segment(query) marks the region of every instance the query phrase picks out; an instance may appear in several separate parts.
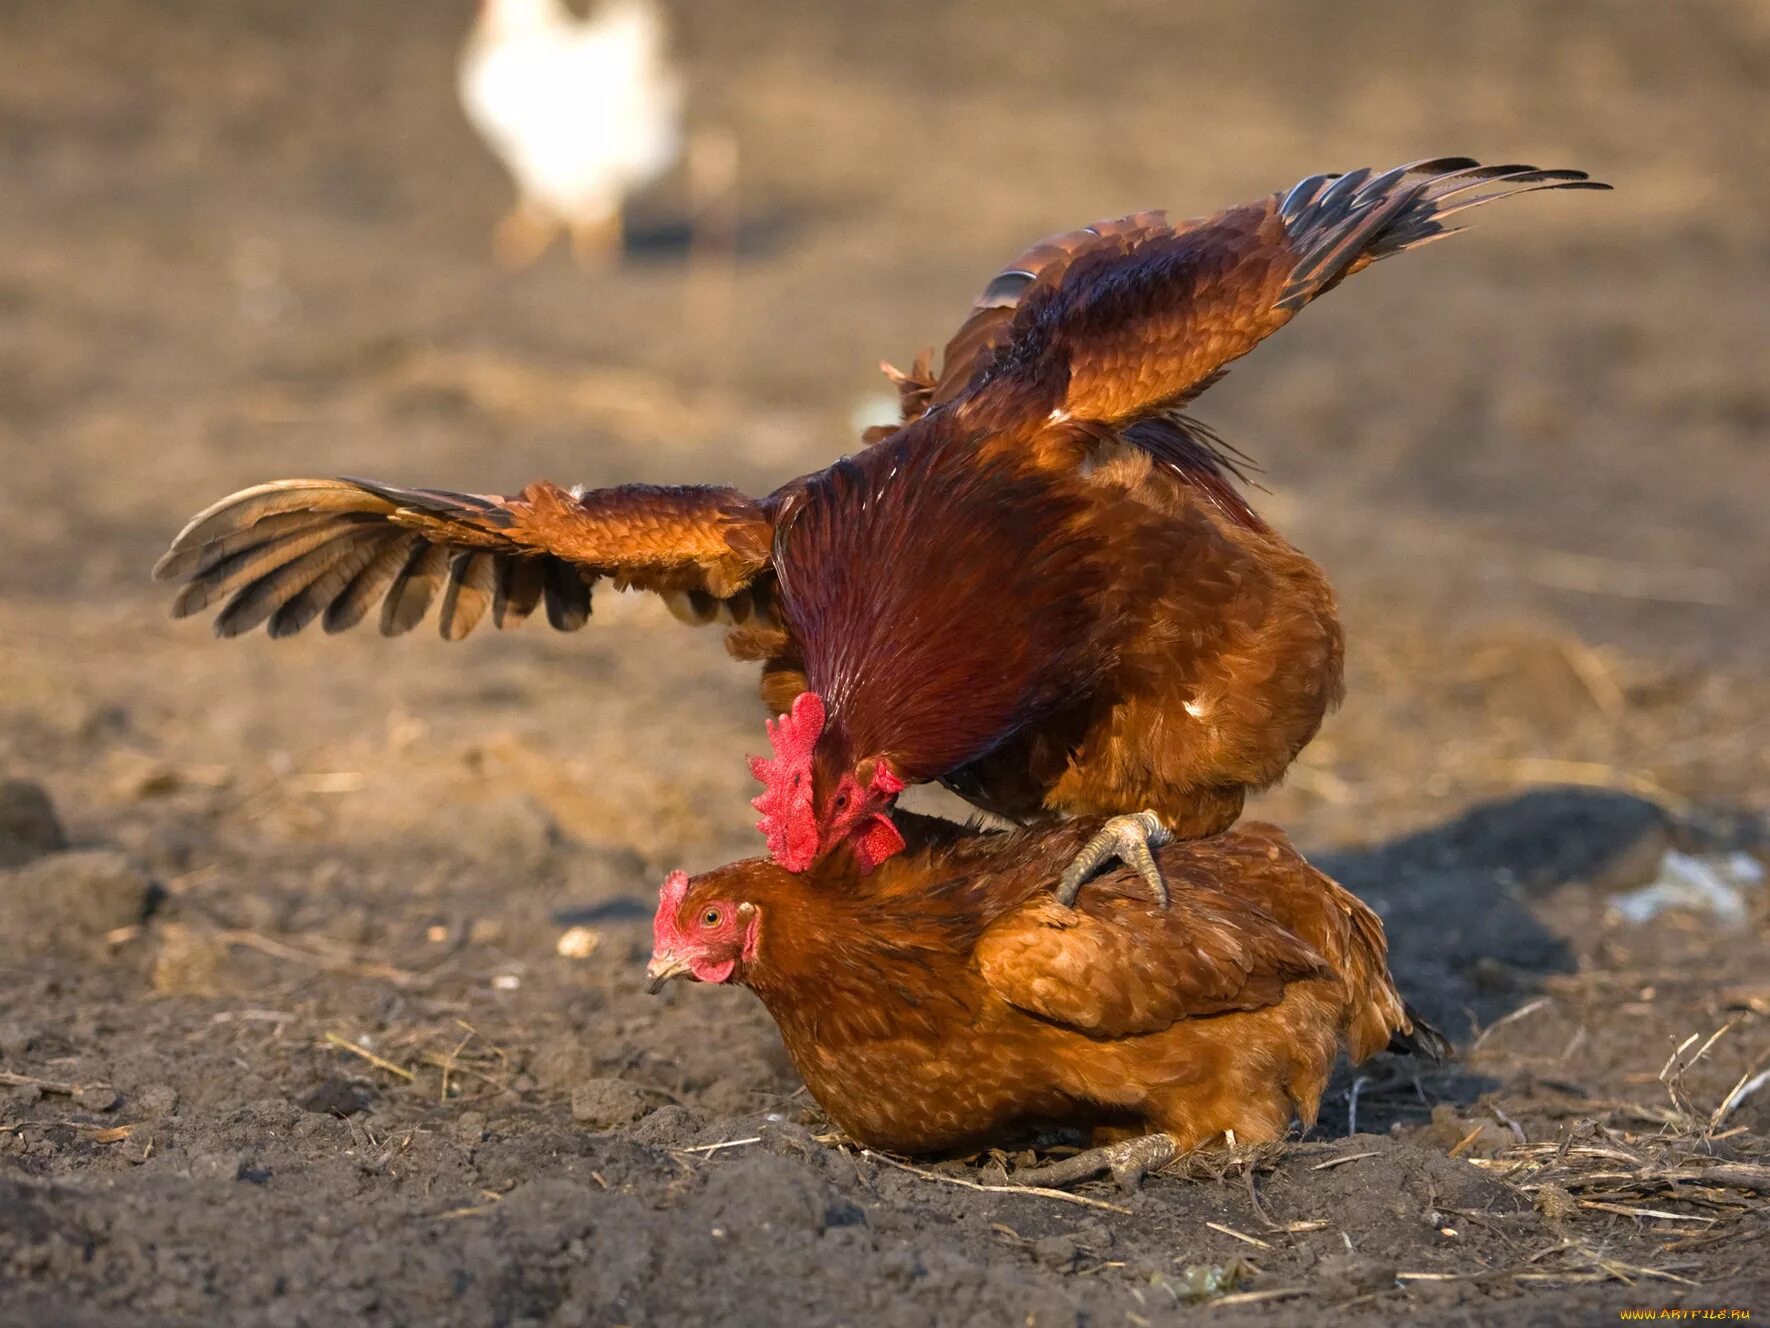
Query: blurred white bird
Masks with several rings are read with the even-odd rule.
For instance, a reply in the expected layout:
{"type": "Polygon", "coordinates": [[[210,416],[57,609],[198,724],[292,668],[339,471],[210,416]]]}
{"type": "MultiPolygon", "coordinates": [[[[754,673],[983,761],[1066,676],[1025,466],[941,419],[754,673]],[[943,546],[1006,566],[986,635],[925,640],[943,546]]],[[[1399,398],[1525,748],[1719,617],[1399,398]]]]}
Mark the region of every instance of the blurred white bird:
{"type": "Polygon", "coordinates": [[[495,233],[495,252],[502,263],[520,268],[540,257],[561,227],[569,232],[574,253],[583,262],[602,262],[619,253],[625,197],[672,169],[683,152],[683,81],[667,59],[664,18],[652,0],[608,0],[586,18],[578,19],[561,0],[482,0],[479,17],[459,63],[459,94],[469,120],[508,169],[518,190],[517,204],[495,233]]]}

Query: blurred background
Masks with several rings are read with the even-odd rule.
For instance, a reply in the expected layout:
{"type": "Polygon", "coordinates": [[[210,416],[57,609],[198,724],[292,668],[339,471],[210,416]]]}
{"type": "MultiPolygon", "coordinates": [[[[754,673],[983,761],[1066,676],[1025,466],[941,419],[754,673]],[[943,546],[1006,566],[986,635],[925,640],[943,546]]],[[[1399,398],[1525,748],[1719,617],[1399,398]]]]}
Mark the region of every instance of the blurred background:
{"type": "MultiPolygon", "coordinates": [[[[1045,3],[667,0],[668,52],[634,95],[665,118],[658,168],[565,243],[508,220],[517,192],[460,101],[469,0],[87,0],[0,6],[0,778],[0,903],[2,1153],[41,1176],[173,1161],[82,1209],[113,1251],[153,1233],[181,1194],[183,1271],[147,1279],[141,1304],[199,1322],[221,1296],[256,1305],[263,1241],[205,1198],[204,1177],[287,1165],[325,1212],[363,1191],[390,1233],[356,1286],[429,1276],[398,1258],[413,1191],[357,1173],[394,1128],[408,1129],[400,1166],[464,1211],[567,1158],[668,1189],[680,1163],[596,1141],[606,1095],[678,1112],[673,1141],[795,1091],[769,1024],[741,992],[650,1002],[637,989],[657,880],[758,851],[744,760],[763,740],[753,672],[647,600],[600,593],[586,631],[495,634],[212,639],[203,621],[173,623],[148,568],[189,515],[240,486],[279,476],[363,475],[399,484],[509,493],[527,483],[714,482],[762,491],[846,452],[890,397],[877,365],[944,341],[986,279],[1038,236],[1144,207],[1205,214],[1325,172],[1449,154],[1586,169],[1616,192],[1539,195],[1473,214],[1474,232],[1359,275],[1234,369],[1194,411],[1265,467],[1255,505],[1334,577],[1349,637],[1348,700],[1281,786],[1256,805],[1386,912],[1409,994],[1457,1036],[1535,1000],[1505,1039],[1537,1059],[1483,1061],[1457,1102],[1502,1079],[1532,1139],[1553,1138],[1561,1120],[1659,1096],[1662,1044],[1766,1012],[1763,889],[1712,910],[1633,930],[1605,912],[1610,892],[1663,876],[1669,846],[1750,843],[1770,802],[1770,8],[1760,0],[1492,0],[1488,3],[1045,3]]],[[[82,1305],[144,1276],[105,1256],[29,1264],[82,1305]]],[[[1725,1040],[1691,1088],[1708,1107],[1756,1064],[1762,1028],[1725,1040]]],[[[627,1207],[694,1269],[721,1267],[699,1224],[627,1207]]],[[[1426,1094],[1366,1093],[1364,1121],[1425,1120],[1426,1094]]],[[[500,1265],[519,1283],[531,1258],[519,1240],[500,1265]]]]}

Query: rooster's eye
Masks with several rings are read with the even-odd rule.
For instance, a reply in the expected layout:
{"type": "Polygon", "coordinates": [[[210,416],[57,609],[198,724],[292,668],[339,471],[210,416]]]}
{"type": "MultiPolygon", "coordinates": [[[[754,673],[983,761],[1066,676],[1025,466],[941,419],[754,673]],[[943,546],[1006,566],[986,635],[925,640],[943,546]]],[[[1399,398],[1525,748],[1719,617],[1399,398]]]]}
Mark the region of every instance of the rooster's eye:
{"type": "Polygon", "coordinates": [[[717,908],[708,910],[703,914],[702,921],[703,925],[707,927],[713,927],[718,925],[721,919],[721,913],[717,908]]]}
{"type": "Polygon", "coordinates": [[[848,804],[849,799],[847,794],[844,792],[838,794],[834,801],[833,807],[837,811],[841,811],[845,809],[848,804]]]}

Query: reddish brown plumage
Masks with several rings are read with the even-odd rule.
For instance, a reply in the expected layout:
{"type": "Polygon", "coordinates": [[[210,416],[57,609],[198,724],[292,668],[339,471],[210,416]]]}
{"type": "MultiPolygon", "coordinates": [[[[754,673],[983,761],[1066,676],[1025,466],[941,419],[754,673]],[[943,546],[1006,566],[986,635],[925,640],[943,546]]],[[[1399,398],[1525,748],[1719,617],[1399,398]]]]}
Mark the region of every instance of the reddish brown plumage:
{"type": "Polygon", "coordinates": [[[798,830],[824,853],[890,811],[893,784],[941,779],[978,805],[1019,821],[1149,809],[1179,835],[1209,835],[1233,823],[1248,792],[1276,781],[1340,696],[1342,643],[1332,593],[1320,569],[1272,531],[1233,487],[1234,461],[1210,433],[1175,412],[1302,305],[1370,262],[1445,234],[1441,219],[1465,205],[1532,189],[1593,187],[1581,175],[1445,159],[1385,173],[1312,178],[1284,195],[1177,226],[1149,212],[1044,241],[991,282],[935,372],[928,356],[901,380],[907,421],[870,448],[756,501],[728,489],[632,486],[580,494],[540,484],[511,499],[393,488],[364,481],[287,481],[238,494],[202,515],[176,540],[158,574],[187,581],[174,612],[191,613],[228,594],[216,630],[228,636],[265,622],[281,636],[322,615],[328,631],[352,625],[380,598],[384,633],[409,630],[442,591],[442,633],[461,637],[488,614],[500,628],[520,622],[543,600],[556,627],[582,626],[597,579],[663,593],[684,618],[733,620],[732,653],[763,662],[763,699],[781,713],[806,689],[823,697],[827,718],[805,777],[815,785],[798,830]]]}
{"type": "Polygon", "coordinates": [[[918,1154],[1006,1142],[1030,1124],[1139,1126],[1170,1132],[1184,1149],[1206,1144],[1231,1129],[1241,1143],[1275,1139],[1296,1119],[1311,1124],[1338,1050],[1359,1062],[1391,1045],[1440,1054],[1443,1040],[1414,1019],[1390,982],[1381,922],[1364,905],[1307,864],[1275,827],[1257,824],[1162,851],[1162,870],[1180,886],[1167,910],[1152,904],[1128,870],[1095,883],[1072,911],[1048,898],[1049,863],[1072,853],[1092,826],[1086,823],[984,835],[906,816],[911,847],[864,878],[831,863],[794,876],[764,858],[741,862],[681,883],[660,908],[653,979],[697,971],[750,986],[775,1018],[790,1056],[815,1097],[850,1137],[871,1146],[918,1154]]]}

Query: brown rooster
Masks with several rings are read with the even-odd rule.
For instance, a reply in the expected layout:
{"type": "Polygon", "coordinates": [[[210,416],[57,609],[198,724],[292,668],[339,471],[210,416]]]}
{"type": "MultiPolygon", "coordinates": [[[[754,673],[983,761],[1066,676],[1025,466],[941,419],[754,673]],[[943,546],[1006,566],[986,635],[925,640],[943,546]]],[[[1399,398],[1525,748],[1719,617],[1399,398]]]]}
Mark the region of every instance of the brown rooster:
{"type": "Polygon", "coordinates": [[[1160,849],[1161,869],[1186,886],[1163,908],[1122,868],[1099,880],[1069,909],[1049,896],[1047,862],[1077,850],[1096,827],[1089,822],[987,834],[900,813],[914,845],[867,876],[833,860],[797,876],[760,857],[694,877],[674,872],[662,888],[648,978],[654,992],[673,976],[749,986],[776,1020],[794,1066],[830,1117],[860,1144],[913,1155],[1006,1144],[1039,1124],[1154,1131],[1020,1177],[1062,1183],[1110,1169],[1126,1184],[1181,1153],[1224,1138],[1244,1144],[1279,1139],[1294,1120],[1311,1125],[1339,1049],[1357,1063],[1389,1047],[1442,1056],[1449,1046],[1406,1007],[1388,975],[1383,925],[1367,907],[1306,863],[1277,828],[1261,824],[1160,849]]]}
{"type": "Polygon", "coordinates": [[[176,539],[156,575],[186,581],[173,606],[180,617],[224,600],[215,629],[228,637],[265,623],[279,637],[320,618],[329,632],[355,624],[378,602],[383,633],[409,630],[439,596],[442,635],[458,639],[485,617],[510,628],[543,601],[556,628],[582,626],[595,581],[662,592],[691,620],[732,619],[731,653],[761,662],[775,758],[753,761],[770,852],[788,870],[805,870],[840,845],[867,871],[901,846],[891,812],[905,785],[941,779],[976,805],[1021,823],[1066,816],[1110,816],[1062,876],[1063,899],[1115,852],[1164,892],[1150,844],[1220,832],[1237,818],[1247,792],[1275,782],[1340,696],[1342,641],[1332,593],[1320,568],[1272,531],[1237,495],[1226,450],[1177,410],[1303,305],[1371,262],[1448,234],[1445,217],[1490,200],[1540,189],[1601,188],[1579,173],[1441,159],[1378,173],[1318,176],[1260,202],[1183,224],[1145,213],[1043,242],[991,282],[933,375],[925,358],[902,380],[909,421],[864,451],[755,500],[728,488],[628,486],[585,493],[539,483],[510,498],[397,488],[361,480],[288,480],[245,490],[202,512],[176,539]]]}

